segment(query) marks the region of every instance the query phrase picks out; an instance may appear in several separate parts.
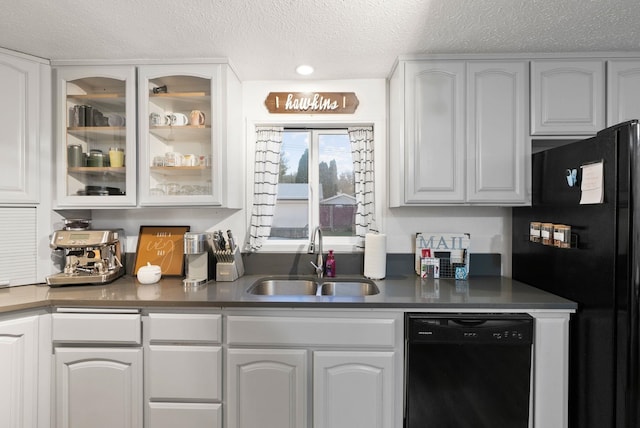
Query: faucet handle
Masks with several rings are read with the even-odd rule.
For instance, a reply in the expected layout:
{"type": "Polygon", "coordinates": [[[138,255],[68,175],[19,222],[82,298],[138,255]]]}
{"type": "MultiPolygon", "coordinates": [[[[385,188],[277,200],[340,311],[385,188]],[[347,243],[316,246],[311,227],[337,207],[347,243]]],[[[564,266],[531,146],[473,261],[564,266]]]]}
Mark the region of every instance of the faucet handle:
{"type": "Polygon", "coordinates": [[[318,278],[322,278],[323,276],[323,270],[322,263],[319,265],[317,265],[312,261],[309,262],[314,266],[318,278]]]}

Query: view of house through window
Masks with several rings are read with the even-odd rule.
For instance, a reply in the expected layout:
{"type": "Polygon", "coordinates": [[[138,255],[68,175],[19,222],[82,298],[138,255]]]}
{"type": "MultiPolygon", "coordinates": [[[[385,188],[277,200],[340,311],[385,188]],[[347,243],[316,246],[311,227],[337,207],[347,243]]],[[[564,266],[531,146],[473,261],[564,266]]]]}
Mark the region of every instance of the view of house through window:
{"type": "Polygon", "coordinates": [[[285,129],[282,142],[276,205],[269,239],[309,239],[309,233],[320,223],[324,236],[354,236],[356,206],[353,163],[349,138],[346,129],[317,129],[311,130],[285,129]]]}

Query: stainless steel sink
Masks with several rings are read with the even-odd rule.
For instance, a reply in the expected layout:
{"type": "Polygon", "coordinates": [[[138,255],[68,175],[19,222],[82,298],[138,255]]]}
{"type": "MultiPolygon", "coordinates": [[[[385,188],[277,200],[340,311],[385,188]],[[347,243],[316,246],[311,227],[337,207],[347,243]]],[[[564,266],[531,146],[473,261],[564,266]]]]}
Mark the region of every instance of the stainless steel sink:
{"type": "Polygon", "coordinates": [[[315,281],[304,279],[262,279],[255,282],[247,291],[250,294],[267,296],[298,295],[315,295],[317,291],[317,284],[315,281]]]}
{"type": "Polygon", "coordinates": [[[330,281],[321,283],[319,294],[321,295],[338,296],[354,296],[352,297],[366,296],[379,294],[379,290],[375,283],[362,280],[355,281],[351,280],[347,281],[330,281]]]}
{"type": "Polygon", "coordinates": [[[269,277],[260,279],[250,286],[246,292],[253,295],[268,296],[334,296],[359,297],[379,294],[379,289],[373,281],[362,279],[330,279],[326,278],[322,279],[298,278],[279,278],[269,277]]]}

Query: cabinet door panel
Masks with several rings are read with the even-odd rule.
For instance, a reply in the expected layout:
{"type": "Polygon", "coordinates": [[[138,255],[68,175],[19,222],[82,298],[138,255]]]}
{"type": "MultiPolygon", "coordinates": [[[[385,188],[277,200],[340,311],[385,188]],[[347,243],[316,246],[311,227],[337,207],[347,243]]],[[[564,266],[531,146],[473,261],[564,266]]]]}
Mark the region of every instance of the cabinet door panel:
{"type": "Polygon", "coordinates": [[[640,119],[640,61],[637,60],[631,61],[609,61],[607,77],[608,82],[607,89],[607,104],[608,108],[607,115],[607,126],[611,126],[626,121],[634,119],[640,119]]]}
{"type": "Polygon", "coordinates": [[[55,352],[57,428],[111,428],[115,427],[128,428],[142,428],[142,408],[143,404],[142,383],[142,350],[138,348],[56,348],[55,352]]]}
{"type": "Polygon", "coordinates": [[[472,202],[485,202],[524,203],[526,199],[526,166],[530,150],[526,150],[525,131],[527,88],[527,68],[525,62],[493,62],[471,62],[468,69],[467,180],[467,201],[472,202]]]}
{"type": "Polygon", "coordinates": [[[314,351],[314,426],[319,427],[344,428],[360,427],[377,428],[393,428],[394,382],[393,369],[394,352],[340,351],[314,351]]]}
{"type": "Polygon", "coordinates": [[[464,195],[464,62],[442,63],[408,63],[405,72],[406,85],[405,90],[406,165],[405,203],[433,202],[463,202],[464,195]]]}
{"type": "Polygon", "coordinates": [[[532,62],[531,68],[532,78],[531,89],[532,93],[531,124],[531,135],[591,135],[604,128],[605,123],[604,116],[604,96],[605,74],[603,61],[579,61],[540,60],[532,62]]]}
{"type": "Polygon", "coordinates": [[[0,144],[3,148],[3,153],[0,159],[0,169],[2,173],[2,179],[0,183],[0,202],[37,203],[39,198],[38,189],[38,161],[39,91],[39,64],[25,59],[0,54],[0,122],[0,128],[3,132],[0,136],[0,144]]]}
{"type": "Polygon", "coordinates": [[[233,349],[229,349],[227,358],[228,390],[226,395],[228,406],[228,428],[303,428],[307,426],[306,416],[307,398],[307,375],[306,350],[233,349]]]}
{"type": "Polygon", "coordinates": [[[0,380],[0,427],[31,427],[36,425],[37,417],[37,380],[36,376],[37,368],[37,317],[29,317],[29,318],[0,322],[0,380]]]}
{"type": "Polygon", "coordinates": [[[54,69],[56,97],[55,113],[57,170],[56,203],[57,207],[82,208],[112,208],[136,205],[136,129],[135,66],[59,66],[54,69]],[[110,152],[114,152],[114,164],[111,165],[110,152]],[[115,158],[124,155],[123,165],[115,158]]]}
{"type": "Polygon", "coordinates": [[[149,394],[149,399],[194,400],[221,400],[221,382],[220,378],[222,359],[222,352],[221,347],[207,346],[174,346],[152,345],[148,348],[150,353],[148,361],[150,366],[147,372],[148,376],[149,394]]]}

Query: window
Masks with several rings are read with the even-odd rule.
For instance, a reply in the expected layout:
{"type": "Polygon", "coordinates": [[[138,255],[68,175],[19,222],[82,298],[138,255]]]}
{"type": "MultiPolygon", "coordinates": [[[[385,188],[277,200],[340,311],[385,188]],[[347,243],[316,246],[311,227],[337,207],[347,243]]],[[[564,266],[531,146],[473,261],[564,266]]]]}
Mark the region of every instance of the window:
{"type": "Polygon", "coordinates": [[[310,232],[319,224],[325,237],[355,237],[355,215],[357,207],[355,194],[354,167],[349,137],[346,129],[285,129],[282,136],[276,203],[269,237],[269,241],[282,240],[308,240],[310,232]]]}

